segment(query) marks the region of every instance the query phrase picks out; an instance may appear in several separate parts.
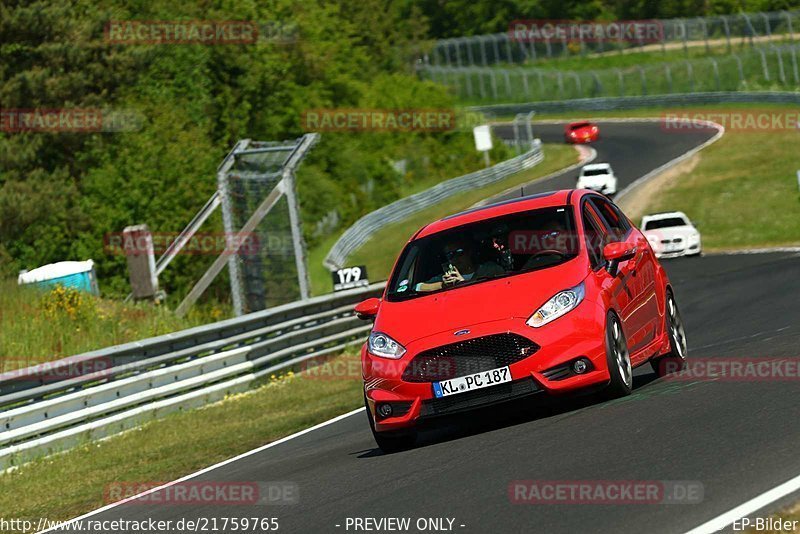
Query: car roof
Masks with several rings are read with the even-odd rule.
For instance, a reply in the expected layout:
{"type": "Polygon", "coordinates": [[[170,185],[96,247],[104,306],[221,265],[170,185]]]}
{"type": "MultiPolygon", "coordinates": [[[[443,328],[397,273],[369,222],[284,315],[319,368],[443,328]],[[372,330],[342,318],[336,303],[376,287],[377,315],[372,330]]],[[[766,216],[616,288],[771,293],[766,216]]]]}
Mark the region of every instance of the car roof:
{"type": "Polygon", "coordinates": [[[662,212],[645,215],[642,217],[642,221],[658,220],[676,217],[680,217],[689,220],[688,216],[684,213],[680,211],[674,211],[670,212],[662,212]]]}
{"type": "Polygon", "coordinates": [[[525,196],[471,209],[447,216],[420,229],[412,239],[417,239],[474,222],[492,218],[535,209],[556,206],[563,206],[575,202],[583,195],[592,192],[585,190],[559,190],[525,196]]]}
{"type": "Polygon", "coordinates": [[[600,169],[610,169],[611,165],[608,163],[594,163],[592,164],[588,164],[583,166],[583,169],[591,170],[600,169]]]}

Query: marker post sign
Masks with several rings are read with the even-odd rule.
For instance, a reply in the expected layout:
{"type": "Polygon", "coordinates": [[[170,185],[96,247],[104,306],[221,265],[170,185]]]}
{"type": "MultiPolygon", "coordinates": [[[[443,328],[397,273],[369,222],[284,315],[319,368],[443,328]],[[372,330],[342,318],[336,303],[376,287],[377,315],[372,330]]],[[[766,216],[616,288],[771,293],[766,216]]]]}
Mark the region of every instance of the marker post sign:
{"type": "Polygon", "coordinates": [[[484,153],[486,167],[490,166],[489,152],[493,147],[490,128],[489,124],[473,127],[474,138],[475,142],[476,150],[484,153]]]}
{"type": "Polygon", "coordinates": [[[360,266],[346,267],[332,272],[333,284],[334,291],[340,291],[360,287],[364,287],[369,285],[366,266],[360,266]]]}

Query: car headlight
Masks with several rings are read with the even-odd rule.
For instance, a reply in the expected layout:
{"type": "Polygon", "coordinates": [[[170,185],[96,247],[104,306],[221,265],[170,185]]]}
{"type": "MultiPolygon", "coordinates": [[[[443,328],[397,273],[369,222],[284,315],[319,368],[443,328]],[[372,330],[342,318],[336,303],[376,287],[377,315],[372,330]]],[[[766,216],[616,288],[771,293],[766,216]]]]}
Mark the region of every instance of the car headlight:
{"type": "Polygon", "coordinates": [[[399,359],[405,354],[406,350],[404,347],[387,335],[379,332],[372,332],[369,337],[368,344],[369,352],[377,356],[392,359],[399,359]]]}
{"type": "Polygon", "coordinates": [[[540,327],[564,315],[575,308],[583,300],[585,293],[584,283],[582,281],[580,284],[570,289],[565,290],[558,293],[551,298],[530,317],[525,323],[532,327],[540,327]]]}
{"type": "Polygon", "coordinates": [[[688,242],[691,244],[695,244],[699,243],[700,239],[700,235],[696,233],[694,234],[690,234],[688,237],[688,242]]]}

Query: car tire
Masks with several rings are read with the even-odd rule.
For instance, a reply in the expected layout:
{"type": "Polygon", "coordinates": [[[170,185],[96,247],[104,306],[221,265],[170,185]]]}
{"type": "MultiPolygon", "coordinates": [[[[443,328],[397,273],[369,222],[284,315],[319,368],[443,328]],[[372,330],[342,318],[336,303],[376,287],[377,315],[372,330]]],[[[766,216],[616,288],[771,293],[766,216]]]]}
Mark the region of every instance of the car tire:
{"type": "Polygon", "coordinates": [[[611,399],[629,395],[632,391],[633,382],[631,362],[627,342],[620,320],[613,312],[609,312],[607,316],[605,335],[606,356],[610,379],[609,383],[603,392],[605,397],[611,399]]]}
{"type": "Polygon", "coordinates": [[[371,431],[374,439],[379,448],[385,453],[391,453],[398,452],[412,448],[415,444],[417,439],[417,432],[414,430],[409,430],[386,432],[377,432],[375,428],[373,417],[371,413],[365,395],[364,400],[366,413],[371,431]]]}
{"type": "Polygon", "coordinates": [[[681,316],[672,292],[668,290],[665,304],[666,308],[665,313],[665,327],[669,340],[670,348],[670,352],[663,356],[657,358],[651,359],[651,365],[657,376],[662,377],[672,373],[681,371],[685,369],[687,364],[687,348],[685,332],[681,316]]]}

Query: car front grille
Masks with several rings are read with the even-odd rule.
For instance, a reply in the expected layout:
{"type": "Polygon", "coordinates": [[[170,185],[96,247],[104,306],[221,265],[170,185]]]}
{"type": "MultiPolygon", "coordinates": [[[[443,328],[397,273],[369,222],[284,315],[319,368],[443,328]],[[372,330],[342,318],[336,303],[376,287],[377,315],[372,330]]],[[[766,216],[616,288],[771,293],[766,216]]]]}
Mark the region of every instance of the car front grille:
{"type": "Polygon", "coordinates": [[[463,393],[456,394],[445,397],[431,399],[423,402],[420,413],[420,417],[428,417],[445,415],[496,403],[512,400],[542,391],[536,382],[531,378],[524,379],[463,393]]]}
{"type": "Polygon", "coordinates": [[[475,338],[442,346],[422,352],[412,359],[404,371],[402,378],[408,382],[431,382],[450,379],[507,366],[531,356],[538,350],[539,346],[523,336],[511,333],[504,333],[475,338]]]}

